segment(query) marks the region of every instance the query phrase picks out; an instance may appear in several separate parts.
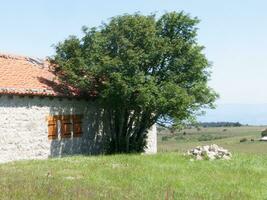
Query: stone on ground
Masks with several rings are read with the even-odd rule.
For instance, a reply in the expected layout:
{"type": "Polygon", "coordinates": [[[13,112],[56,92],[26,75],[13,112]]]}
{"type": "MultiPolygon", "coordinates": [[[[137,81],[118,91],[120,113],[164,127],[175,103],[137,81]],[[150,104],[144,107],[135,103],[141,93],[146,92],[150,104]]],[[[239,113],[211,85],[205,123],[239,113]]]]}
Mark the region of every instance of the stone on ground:
{"type": "Polygon", "coordinates": [[[227,160],[231,159],[232,155],[231,154],[228,150],[218,146],[219,145],[213,144],[212,145],[198,146],[192,149],[187,152],[187,155],[191,156],[197,160],[201,160],[205,159],[212,160],[218,159],[227,160]]]}

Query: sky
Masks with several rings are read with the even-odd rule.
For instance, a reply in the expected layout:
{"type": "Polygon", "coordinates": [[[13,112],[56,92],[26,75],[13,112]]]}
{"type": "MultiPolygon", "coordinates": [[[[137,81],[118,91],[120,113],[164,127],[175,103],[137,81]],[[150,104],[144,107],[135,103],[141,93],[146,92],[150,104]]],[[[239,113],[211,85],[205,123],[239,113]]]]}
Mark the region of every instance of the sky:
{"type": "MultiPolygon", "coordinates": [[[[212,119],[219,120],[218,115],[214,117],[217,111],[231,105],[235,109],[234,105],[243,105],[244,109],[249,106],[250,110],[255,106],[263,105],[261,110],[267,111],[267,37],[267,1],[263,0],[226,0],[222,1],[206,0],[199,1],[193,0],[136,0],[132,1],[120,0],[114,0],[110,1],[106,0],[91,1],[85,0],[28,0],[24,1],[16,0],[10,0],[8,1],[0,0],[0,17],[1,21],[0,42],[0,52],[31,56],[42,58],[53,55],[54,51],[53,45],[65,39],[70,35],[82,36],[81,27],[85,25],[89,27],[98,26],[112,17],[126,13],[132,13],[139,12],[145,15],[155,13],[159,16],[165,12],[174,11],[184,11],[194,17],[198,17],[201,21],[198,26],[198,39],[199,43],[205,46],[205,53],[208,59],[212,64],[212,73],[209,85],[213,88],[221,95],[217,102],[218,108],[216,112],[212,111],[206,118],[202,118],[203,121],[212,119]]],[[[245,115],[240,113],[237,108],[237,115],[245,115]]],[[[234,119],[238,120],[238,116],[234,119]]]]}

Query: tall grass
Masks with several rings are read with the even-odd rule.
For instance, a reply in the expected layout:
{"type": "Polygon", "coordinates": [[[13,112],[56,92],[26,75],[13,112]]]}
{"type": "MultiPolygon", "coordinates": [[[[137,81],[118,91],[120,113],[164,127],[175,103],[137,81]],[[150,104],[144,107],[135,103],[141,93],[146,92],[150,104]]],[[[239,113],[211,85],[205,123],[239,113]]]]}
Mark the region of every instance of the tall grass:
{"type": "Polygon", "coordinates": [[[154,199],[210,199],[214,200],[219,199],[263,199],[267,197],[267,156],[235,154],[232,160],[228,161],[192,161],[178,153],[159,153],[161,154],[151,156],[131,155],[124,155],[89,157],[85,157],[81,156],[58,159],[52,159],[40,161],[27,161],[17,162],[0,165],[0,199],[154,199]]]}

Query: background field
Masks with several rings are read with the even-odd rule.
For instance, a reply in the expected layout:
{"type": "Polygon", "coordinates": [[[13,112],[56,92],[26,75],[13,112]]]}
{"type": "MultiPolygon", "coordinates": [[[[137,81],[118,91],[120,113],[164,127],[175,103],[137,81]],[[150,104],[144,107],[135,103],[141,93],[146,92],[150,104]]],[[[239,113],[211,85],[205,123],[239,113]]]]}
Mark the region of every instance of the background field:
{"type": "Polygon", "coordinates": [[[244,126],[240,127],[230,127],[208,128],[196,128],[188,129],[177,131],[173,133],[166,129],[159,128],[158,143],[158,150],[161,152],[170,152],[168,151],[184,152],[191,148],[195,147],[199,145],[212,144],[216,144],[230,150],[234,153],[238,153],[267,154],[267,142],[258,141],[261,135],[261,131],[265,129],[265,126],[244,126]],[[248,141],[242,142],[239,141],[245,139],[248,141]]]}

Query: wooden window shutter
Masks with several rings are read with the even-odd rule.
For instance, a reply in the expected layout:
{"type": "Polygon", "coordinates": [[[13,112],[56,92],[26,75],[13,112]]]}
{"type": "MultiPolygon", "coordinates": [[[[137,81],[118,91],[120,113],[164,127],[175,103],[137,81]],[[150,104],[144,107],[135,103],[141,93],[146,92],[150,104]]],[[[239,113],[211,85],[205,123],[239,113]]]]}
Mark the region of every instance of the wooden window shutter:
{"type": "Polygon", "coordinates": [[[67,138],[71,137],[72,127],[72,125],[71,116],[67,115],[68,116],[62,116],[61,119],[61,137],[63,138],[67,138]]]}
{"type": "Polygon", "coordinates": [[[48,119],[48,138],[51,139],[56,139],[58,137],[57,130],[57,117],[55,116],[49,116],[48,119]]]}
{"type": "Polygon", "coordinates": [[[82,135],[82,115],[73,115],[73,135],[74,137],[78,137],[82,135]]]}

